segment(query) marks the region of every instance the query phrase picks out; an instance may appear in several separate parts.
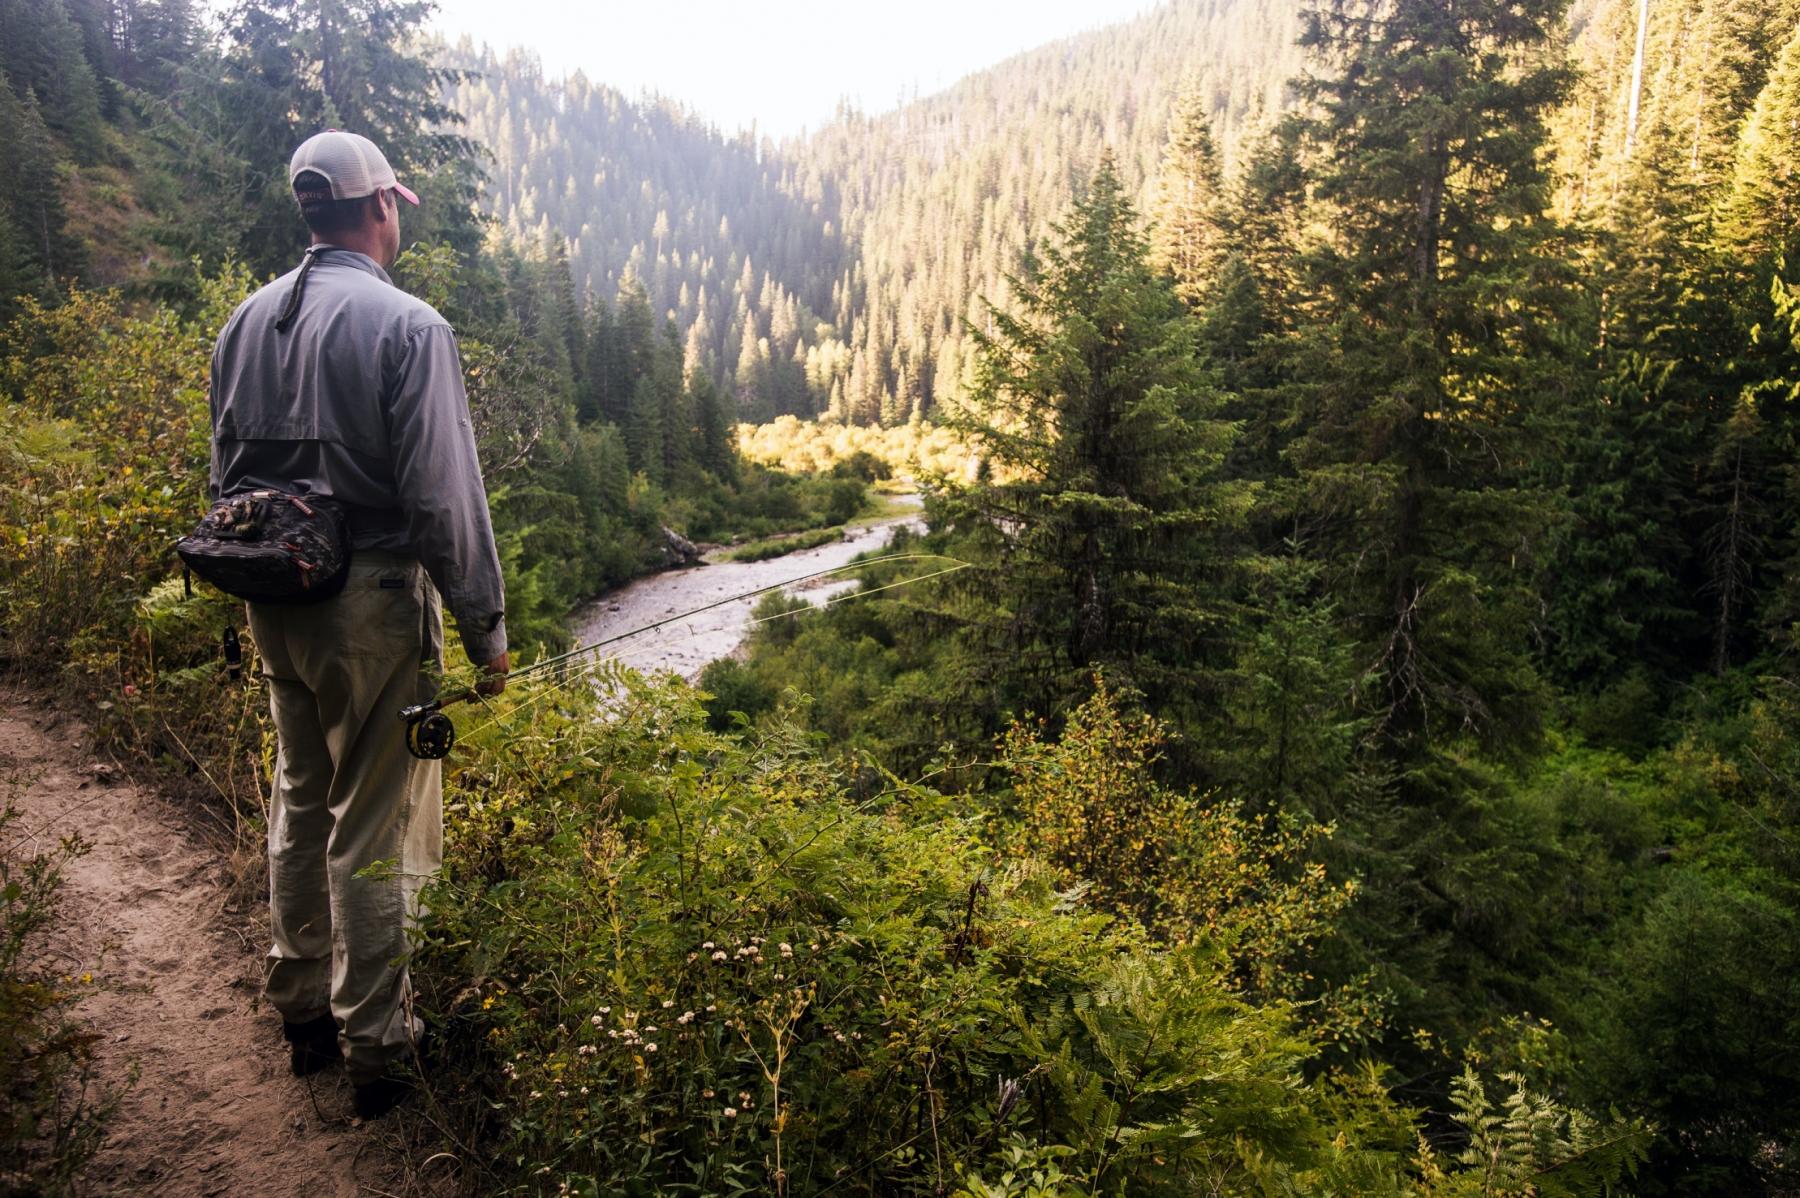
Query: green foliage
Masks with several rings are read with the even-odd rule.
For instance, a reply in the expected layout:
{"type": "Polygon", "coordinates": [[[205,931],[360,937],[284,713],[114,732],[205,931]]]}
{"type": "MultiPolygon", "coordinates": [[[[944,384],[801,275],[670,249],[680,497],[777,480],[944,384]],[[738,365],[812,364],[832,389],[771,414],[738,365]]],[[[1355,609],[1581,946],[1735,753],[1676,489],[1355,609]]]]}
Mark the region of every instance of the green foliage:
{"type": "Polygon", "coordinates": [[[103,137],[98,88],[93,70],[84,52],[82,33],[61,0],[3,0],[0,11],[0,85],[35,111],[41,104],[44,121],[62,137],[82,161],[91,161],[99,155],[103,137]]]}
{"type": "Polygon", "coordinates": [[[1099,908],[1133,918],[1165,943],[1206,943],[1223,950],[1248,993],[1299,998],[1303,988],[1302,962],[1315,941],[1325,936],[1354,893],[1354,885],[1328,883],[1323,865],[1309,859],[1311,848],[1331,830],[1289,817],[1256,820],[1228,800],[1173,791],[1154,780],[1168,728],[1149,716],[1125,710],[1102,680],[1096,679],[1094,695],[1068,716],[1058,740],[1047,740],[1042,726],[1015,724],[1001,743],[1000,766],[1012,782],[1004,800],[1010,813],[995,838],[1065,869],[1091,887],[1087,895],[1099,908]]]}
{"type": "Polygon", "coordinates": [[[1089,913],[1028,856],[997,865],[971,823],[936,793],[878,773],[856,782],[817,757],[789,728],[738,741],[707,732],[694,694],[609,676],[608,720],[593,720],[593,700],[570,690],[508,690],[461,742],[470,754],[452,778],[446,875],[432,890],[416,971],[458,1065],[435,1074],[433,1099],[451,1114],[490,1111],[494,1148],[473,1182],[489,1193],[572,1191],[928,1193],[959,1175],[967,1192],[1019,1192],[981,1178],[1028,1168],[1072,1192],[1144,1194],[1203,1185],[1235,1193],[1277,1183],[1288,1192],[1404,1192],[1413,1122],[1368,1077],[1307,1081],[1303,1067],[1316,1052],[1279,1003],[1257,1008],[1234,994],[1226,957],[1197,948],[1160,953],[1126,927],[1089,913]]]}
{"type": "Polygon", "coordinates": [[[1800,183],[1800,150],[1796,149],[1793,131],[1800,118],[1800,29],[1794,30],[1774,62],[1739,138],[1737,160],[1731,190],[1721,215],[1721,234],[1741,255],[1753,259],[1767,259],[1793,250],[1800,213],[1795,200],[1796,183],[1800,183]]]}
{"type": "Polygon", "coordinates": [[[125,641],[134,596],[168,568],[170,543],[190,528],[203,496],[208,429],[206,390],[211,343],[218,326],[246,289],[244,274],[234,269],[199,285],[207,301],[199,316],[187,321],[169,309],[131,315],[113,293],[76,291],[60,307],[48,308],[31,299],[0,336],[0,406],[13,433],[0,460],[0,509],[7,532],[0,549],[4,650],[11,660],[58,661],[83,637],[114,647],[125,641]]]}
{"type": "Polygon", "coordinates": [[[20,296],[32,295],[45,300],[59,295],[62,288],[84,265],[83,246],[70,235],[58,178],[55,149],[34,92],[20,99],[5,85],[5,73],[0,71],[0,176],[10,181],[0,196],[0,319],[8,319],[16,312],[20,296]]]}
{"type": "Polygon", "coordinates": [[[217,91],[197,102],[213,102],[229,114],[221,148],[242,162],[232,198],[243,206],[244,220],[234,232],[235,251],[263,273],[287,269],[307,242],[304,227],[296,218],[284,163],[294,147],[320,129],[341,127],[369,136],[425,201],[424,214],[441,208],[464,227],[457,233],[466,240],[471,236],[469,142],[453,131],[461,117],[440,100],[440,89],[457,77],[422,55],[418,36],[433,6],[420,0],[352,0],[324,5],[295,0],[250,0],[231,9],[226,24],[226,49],[210,83],[217,91]]]}
{"type": "Polygon", "coordinates": [[[840,541],[843,535],[841,529],[833,527],[771,540],[756,542],[731,550],[725,554],[725,558],[732,561],[751,562],[769,560],[795,552],[810,549],[840,541]]]}
{"type": "Polygon", "coordinates": [[[1223,178],[1203,93],[1196,89],[1182,93],[1171,112],[1169,140],[1159,174],[1157,200],[1151,212],[1153,227],[1151,242],[1153,265],[1173,279],[1179,294],[1190,304],[1199,307],[1213,286],[1223,253],[1224,230],[1221,226],[1223,178]]]}
{"type": "Polygon", "coordinates": [[[1531,1092],[1518,1074],[1502,1078],[1514,1088],[1501,1104],[1490,1099],[1485,1085],[1472,1069],[1466,1069],[1452,1087],[1455,1118],[1469,1141],[1454,1159],[1465,1168],[1449,1177],[1439,1173],[1428,1151],[1425,1193],[1445,1196],[1477,1196],[1528,1195],[1534,1198],[1566,1198],[1613,1193],[1620,1178],[1630,1176],[1645,1158],[1648,1135],[1645,1125],[1614,1119],[1604,1123],[1582,1113],[1563,1109],[1543,1095],[1531,1092]]]}
{"type": "Polygon", "coordinates": [[[1109,159],[1053,239],[1014,282],[1015,311],[989,310],[991,332],[970,329],[979,357],[970,405],[951,424],[1000,476],[952,491],[945,514],[978,543],[977,568],[955,580],[972,601],[962,640],[977,669],[1003,680],[1010,711],[1061,711],[1097,667],[1168,704],[1183,695],[1197,701],[1209,690],[1234,555],[1233,540],[1249,491],[1221,477],[1232,430],[1216,417],[1218,400],[1194,351],[1194,327],[1170,283],[1150,270],[1144,239],[1109,159]]]}
{"type": "MultiPolygon", "coordinates": [[[[439,1093],[475,1189],[683,1192],[1253,1193],[1791,1192],[1795,1187],[1794,855],[1800,716],[1790,658],[1800,606],[1793,191],[1794,0],[1658,0],[1639,36],[1637,0],[1578,0],[1568,21],[1553,1],[1316,5],[1303,113],[1282,119],[1298,7],[1187,0],[1011,63],[879,119],[848,112],[804,144],[727,139],[671,106],[420,43],[423,4],[240,3],[214,45],[185,1],[0,3],[0,416],[0,637],[12,668],[57,672],[106,742],[253,845],[267,748],[259,691],[224,679],[216,644],[236,605],[170,577],[165,543],[198,512],[206,345],[248,275],[287,267],[302,237],[280,170],[295,141],[325,122],[371,131],[425,196],[395,276],[457,324],[521,653],[563,643],[571,604],[667,560],[663,527],[717,542],[818,528],[856,516],[886,472],[920,479],[934,531],[918,547],[973,566],[793,620],[767,600],[750,659],[713,665],[707,698],[639,685],[509,696],[469,722],[453,785],[452,863],[421,975],[468,1071],[439,1093]],[[474,210],[477,154],[457,137],[460,107],[487,145],[494,237],[474,210]]],[[[868,589],[941,568],[918,561],[864,567],[868,589]]]]}

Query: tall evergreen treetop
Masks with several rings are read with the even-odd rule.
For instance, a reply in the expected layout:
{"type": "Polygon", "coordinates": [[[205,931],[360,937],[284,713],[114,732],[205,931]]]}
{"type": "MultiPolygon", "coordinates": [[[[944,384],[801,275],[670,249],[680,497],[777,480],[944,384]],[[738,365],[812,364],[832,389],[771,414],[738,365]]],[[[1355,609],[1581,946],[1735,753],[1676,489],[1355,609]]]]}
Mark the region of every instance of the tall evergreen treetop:
{"type": "Polygon", "coordinates": [[[1219,401],[1195,353],[1195,327],[1169,280],[1149,267],[1145,238],[1109,157],[1049,242],[1012,282],[1014,306],[989,308],[989,325],[968,330],[978,355],[969,405],[957,422],[987,458],[994,479],[961,494],[973,530],[995,540],[996,555],[973,586],[984,593],[974,618],[975,669],[986,677],[1015,679],[1022,689],[1001,699],[1004,706],[1053,712],[1086,690],[1089,672],[1100,666],[1172,703],[1196,702],[1218,657],[1223,591],[1231,574],[1223,532],[1237,520],[1244,493],[1221,480],[1221,464],[1232,430],[1215,416],[1219,401]]]}
{"type": "MultiPolygon", "coordinates": [[[[420,214],[420,221],[449,220],[454,227],[433,232],[470,244],[468,204],[473,195],[474,147],[452,129],[462,118],[441,99],[442,89],[462,73],[436,65],[420,38],[433,6],[428,0],[239,0],[228,15],[221,111],[231,125],[225,147],[244,161],[244,200],[255,212],[245,238],[252,262],[263,270],[284,269],[304,242],[304,230],[296,216],[284,166],[295,145],[323,128],[342,127],[374,139],[395,167],[429,202],[420,214]]],[[[417,220],[408,226],[409,237],[424,226],[417,220]]]]}
{"type": "Polygon", "coordinates": [[[19,98],[33,92],[46,124],[67,142],[81,160],[90,161],[100,154],[102,123],[97,83],[94,72],[84,53],[82,29],[72,20],[61,0],[0,0],[0,69],[19,98]]]}
{"type": "Polygon", "coordinates": [[[1371,8],[1351,0],[1331,0],[1308,13],[1305,39],[1325,69],[1306,83],[1318,114],[1307,127],[1318,161],[1315,189],[1324,236],[1304,262],[1313,303],[1296,424],[1305,430],[1290,455],[1309,476],[1315,534],[1359,597],[1351,609],[1389,695],[1385,726],[1402,740],[1427,731],[1481,728],[1530,716],[1524,607],[1496,624],[1496,605],[1523,594],[1544,515],[1530,490],[1516,485],[1528,461],[1529,414],[1568,381],[1557,368],[1560,277],[1548,218],[1543,119],[1568,84],[1568,70],[1552,53],[1564,9],[1563,0],[1388,0],[1371,8]]]}
{"type": "Polygon", "coordinates": [[[1741,134],[1731,192],[1721,216],[1721,234],[1734,249],[1750,258],[1770,258],[1800,244],[1800,26],[1790,36],[1741,134]]]}
{"type": "Polygon", "coordinates": [[[1200,89],[1196,85],[1181,93],[1172,115],[1153,211],[1152,262],[1173,277],[1178,292],[1191,306],[1200,304],[1218,267],[1223,239],[1220,224],[1222,173],[1211,127],[1211,117],[1200,89]]]}

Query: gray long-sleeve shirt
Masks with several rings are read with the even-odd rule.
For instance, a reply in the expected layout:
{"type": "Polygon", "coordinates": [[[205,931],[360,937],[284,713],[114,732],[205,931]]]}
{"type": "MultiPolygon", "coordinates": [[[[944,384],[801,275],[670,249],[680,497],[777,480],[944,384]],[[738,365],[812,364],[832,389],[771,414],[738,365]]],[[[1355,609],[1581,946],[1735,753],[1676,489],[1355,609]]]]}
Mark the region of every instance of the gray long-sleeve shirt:
{"type": "Polygon", "coordinates": [[[212,359],[211,404],[213,430],[210,490],[213,498],[264,487],[327,497],[346,506],[352,546],[418,556],[455,616],[470,660],[485,664],[506,650],[502,581],[453,330],[431,306],[395,288],[385,271],[366,255],[332,246],[316,254],[296,316],[285,332],[275,330],[299,271],[291,272],[257,291],[236,309],[219,336],[212,359]]]}

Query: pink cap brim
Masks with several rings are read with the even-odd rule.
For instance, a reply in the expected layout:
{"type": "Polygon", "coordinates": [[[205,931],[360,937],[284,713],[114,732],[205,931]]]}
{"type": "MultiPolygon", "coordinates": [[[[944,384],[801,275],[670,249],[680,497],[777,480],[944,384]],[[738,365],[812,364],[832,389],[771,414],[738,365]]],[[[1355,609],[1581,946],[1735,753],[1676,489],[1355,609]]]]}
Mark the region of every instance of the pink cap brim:
{"type": "Polygon", "coordinates": [[[408,188],[396,181],[392,186],[395,192],[414,206],[418,206],[420,203],[418,196],[408,188]]]}

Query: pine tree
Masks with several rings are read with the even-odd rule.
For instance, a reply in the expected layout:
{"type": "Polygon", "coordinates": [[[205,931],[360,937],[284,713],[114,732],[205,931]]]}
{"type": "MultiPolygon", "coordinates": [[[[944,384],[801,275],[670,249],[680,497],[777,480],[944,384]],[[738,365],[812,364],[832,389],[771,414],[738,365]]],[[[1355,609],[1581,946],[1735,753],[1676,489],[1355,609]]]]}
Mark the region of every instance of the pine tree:
{"type": "Polygon", "coordinates": [[[1730,192],[1720,219],[1722,240],[1742,259],[1766,261],[1800,247],[1800,28],[1796,28],[1786,44],[1741,133],[1730,192]]]}
{"type": "Polygon", "coordinates": [[[1560,0],[1392,0],[1370,18],[1352,0],[1334,0],[1308,14],[1306,38],[1330,72],[1308,84],[1321,113],[1308,129],[1325,162],[1315,183],[1331,238],[1305,262],[1317,314],[1298,351],[1312,361],[1293,418],[1306,431],[1292,455],[1306,476],[1311,546],[1330,560],[1372,672],[1385,683],[1380,722],[1386,742],[1407,755],[1438,735],[1527,733],[1537,719],[1527,633],[1535,565],[1549,518],[1547,502],[1521,482],[1530,459],[1532,416],[1566,381],[1557,363],[1560,282],[1541,154],[1544,113],[1564,92],[1566,72],[1543,57],[1564,11],[1560,0]]]}
{"type": "Polygon", "coordinates": [[[1153,696],[1164,711],[1191,711],[1208,702],[1225,639],[1232,551],[1227,547],[1244,498],[1219,473],[1231,430],[1216,418],[1217,399],[1194,353],[1194,325],[1169,280],[1150,269],[1143,235],[1109,157],[1038,259],[1028,259],[1012,286],[1017,310],[991,309],[992,331],[972,327],[968,334],[978,357],[969,408],[956,427],[973,439],[998,481],[975,486],[960,496],[960,523],[988,546],[984,564],[975,577],[967,640],[974,669],[1016,710],[1059,711],[1085,692],[1096,668],[1153,696]]]}
{"type": "Polygon", "coordinates": [[[93,162],[101,152],[103,127],[96,76],[84,52],[82,31],[72,19],[61,0],[0,0],[0,74],[7,76],[14,96],[23,101],[28,93],[34,94],[45,124],[62,138],[80,161],[93,162]]]}
{"type": "MultiPolygon", "coordinates": [[[[467,201],[472,196],[475,157],[471,142],[454,131],[463,118],[440,99],[443,86],[459,78],[459,72],[435,64],[415,35],[421,32],[431,7],[418,0],[245,0],[231,9],[226,28],[230,46],[218,85],[217,109],[230,125],[224,148],[242,159],[242,201],[254,211],[242,250],[254,266],[267,272],[286,268],[305,243],[304,226],[296,219],[284,166],[295,145],[325,127],[340,127],[364,134],[379,144],[397,172],[431,200],[421,211],[426,221],[447,220],[458,229],[459,249],[477,241],[467,201]]],[[[411,236],[428,230],[422,224],[411,229],[411,236]]]]}
{"type": "MultiPolygon", "coordinates": [[[[1345,829],[1337,868],[1361,876],[1362,893],[1321,976],[1368,976],[1392,997],[1394,1027],[1456,1027],[1455,994],[1504,992],[1521,1006],[1534,963],[1522,962],[1509,907],[1518,905],[1519,878],[1485,863],[1514,849],[1491,816],[1506,792],[1480,764],[1482,753],[1526,754],[1539,736],[1544,690],[1534,657],[1541,563],[1561,516],[1554,490],[1532,476],[1539,456],[1553,454],[1557,412],[1585,387],[1586,312],[1569,286],[1563,230],[1548,216],[1544,118],[1568,80],[1552,48],[1564,13],[1560,0],[1333,0],[1309,13],[1307,37],[1322,70],[1305,85],[1316,111],[1304,123],[1315,237],[1299,258],[1294,330],[1285,339],[1284,419],[1300,432],[1280,453],[1293,479],[1271,487],[1273,512],[1301,554],[1324,568],[1318,577],[1356,662],[1353,706],[1337,718],[1358,721],[1357,784],[1323,796],[1345,829]]],[[[1420,1065],[1411,1046],[1390,1043],[1382,1055],[1408,1069],[1420,1065]]]]}
{"type": "Polygon", "coordinates": [[[607,407],[612,398],[609,388],[615,369],[613,359],[617,352],[617,330],[612,319],[611,308],[603,298],[590,303],[583,319],[584,368],[577,400],[577,414],[583,422],[595,422],[604,418],[613,419],[607,407]]]}
{"type": "Polygon", "coordinates": [[[660,408],[659,421],[662,432],[662,477],[676,484],[685,477],[695,457],[695,445],[698,435],[683,378],[680,334],[673,320],[665,320],[651,363],[650,372],[660,408]]]}
{"type": "Polygon", "coordinates": [[[161,97],[174,91],[179,70],[193,62],[200,43],[202,29],[194,0],[115,0],[113,7],[118,28],[117,32],[119,80],[127,85],[161,97]]]}
{"type": "Polygon", "coordinates": [[[1200,307],[1213,283],[1222,249],[1220,214],[1222,177],[1209,114],[1199,87],[1191,86],[1179,98],[1170,120],[1169,138],[1161,166],[1156,203],[1152,211],[1151,261],[1173,278],[1178,294],[1192,306],[1200,307]]]}
{"type": "MultiPolygon", "coordinates": [[[[612,308],[610,335],[604,346],[596,385],[600,417],[624,428],[629,425],[636,410],[638,381],[649,373],[656,340],[654,318],[647,293],[635,272],[627,271],[620,283],[612,308]]],[[[634,469],[642,465],[634,459],[634,469]]]]}
{"type": "Polygon", "coordinates": [[[1543,483],[1566,489],[1569,515],[1549,549],[1545,657],[1557,678],[1570,686],[1590,691],[1617,682],[1625,674],[1644,665],[1679,676],[1684,670],[1683,650],[1696,636],[1699,616],[1684,583],[1689,555],[1682,535],[1683,509],[1691,499],[1682,489],[1696,433],[1691,409],[1680,401],[1676,364],[1636,350],[1607,350],[1608,370],[1576,403],[1557,441],[1560,450],[1543,461],[1543,483]]]}
{"type": "Polygon", "coordinates": [[[24,293],[48,298],[59,294],[61,281],[77,274],[83,265],[83,248],[79,240],[68,233],[61,192],[56,173],[55,145],[31,91],[16,99],[0,73],[0,177],[8,181],[0,191],[0,223],[6,227],[6,248],[0,255],[0,315],[9,315],[16,297],[24,293]]]}
{"type": "Polygon", "coordinates": [[[712,380],[710,374],[704,371],[693,371],[687,378],[687,403],[694,415],[698,436],[696,456],[701,467],[722,481],[731,482],[737,478],[737,458],[735,450],[735,421],[727,396],[712,380]]]}
{"type": "Polygon", "coordinates": [[[757,336],[757,326],[752,318],[744,323],[734,370],[734,397],[737,408],[743,418],[752,422],[760,422],[776,415],[770,403],[770,367],[767,342],[757,336]]]}
{"type": "Polygon", "coordinates": [[[663,425],[663,403],[655,380],[649,373],[638,378],[634,387],[630,406],[623,428],[630,465],[633,471],[643,473],[651,482],[661,484],[665,479],[665,429],[663,425]]]}
{"type": "Polygon", "coordinates": [[[1712,384],[1735,384],[1736,402],[1714,417],[1699,472],[1701,484],[1695,509],[1697,546],[1712,627],[1710,665],[1718,673],[1757,654],[1759,627],[1780,626],[1792,607],[1786,598],[1800,554],[1800,529],[1782,516],[1794,492],[1793,458],[1800,441],[1800,414],[1795,413],[1796,380],[1800,378],[1800,347],[1794,336],[1793,265],[1800,261],[1800,208],[1793,195],[1800,178],[1800,34],[1798,27],[1783,47],[1741,133],[1731,191],[1721,207],[1718,224],[1723,277],[1735,327],[1713,356],[1712,384]]]}

